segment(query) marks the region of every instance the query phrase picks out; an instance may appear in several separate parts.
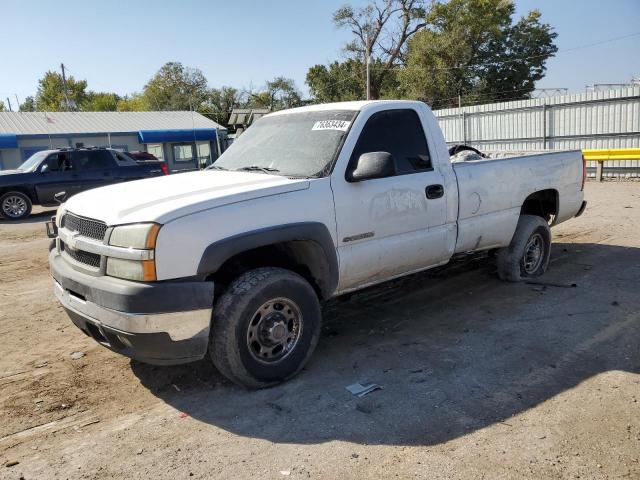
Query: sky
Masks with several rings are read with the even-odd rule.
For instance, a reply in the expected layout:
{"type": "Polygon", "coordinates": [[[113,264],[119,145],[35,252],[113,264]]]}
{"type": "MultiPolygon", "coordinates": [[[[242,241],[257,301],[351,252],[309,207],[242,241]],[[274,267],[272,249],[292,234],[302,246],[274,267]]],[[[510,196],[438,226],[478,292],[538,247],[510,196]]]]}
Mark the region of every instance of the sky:
{"type": "MultiPolygon", "coordinates": [[[[294,79],[298,87],[306,94],[305,78],[308,67],[320,63],[326,64],[342,57],[342,47],[350,33],[335,28],[331,21],[332,12],[344,4],[365,5],[368,0],[244,0],[240,2],[225,0],[153,0],[0,0],[0,99],[5,101],[8,96],[14,106],[15,94],[21,100],[36,93],[38,79],[48,70],[58,70],[61,62],[76,79],[86,79],[90,90],[115,92],[122,95],[138,91],[165,62],[176,61],[202,70],[212,88],[227,85],[242,88],[259,88],[268,80],[280,75],[294,79]]],[[[640,75],[640,35],[587,48],[572,49],[640,31],[640,0],[516,0],[517,17],[536,7],[542,12],[542,19],[556,28],[559,53],[548,62],[547,76],[538,83],[538,87],[563,87],[577,93],[593,83],[622,83],[640,75]]]]}

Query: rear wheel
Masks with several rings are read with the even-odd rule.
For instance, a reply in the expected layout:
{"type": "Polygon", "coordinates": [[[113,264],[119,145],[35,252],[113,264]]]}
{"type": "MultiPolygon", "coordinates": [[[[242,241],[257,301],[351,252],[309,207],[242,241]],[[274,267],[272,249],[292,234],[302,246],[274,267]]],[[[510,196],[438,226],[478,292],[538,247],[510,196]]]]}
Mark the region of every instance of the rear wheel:
{"type": "Polygon", "coordinates": [[[221,373],[234,382],[248,388],[263,388],[283,381],[298,373],[310,357],[318,341],[320,330],[321,316],[318,298],[310,284],[302,277],[288,270],[269,267],[249,271],[238,277],[216,303],[214,309],[209,350],[212,361],[221,373]]]}
{"type": "Polygon", "coordinates": [[[509,246],[498,250],[497,259],[498,275],[502,280],[516,282],[524,279],[538,277],[546,271],[549,262],[551,246],[551,233],[548,223],[541,217],[530,215],[521,215],[515,233],[509,246]]]}
{"type": "Polygon", "coordinates": [[[28,217],[32,209],[32,203],[28,196],[20,192],[13,191],[4,194],[0,198],[0,211],[5,218],[12,220],[16,220],[28,217]]]}

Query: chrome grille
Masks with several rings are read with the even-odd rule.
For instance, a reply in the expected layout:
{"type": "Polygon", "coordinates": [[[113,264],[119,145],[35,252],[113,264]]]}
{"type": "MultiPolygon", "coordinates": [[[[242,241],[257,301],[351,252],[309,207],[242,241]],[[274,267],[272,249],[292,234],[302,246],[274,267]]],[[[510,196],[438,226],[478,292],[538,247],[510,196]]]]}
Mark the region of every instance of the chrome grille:
{"type": "Polygon", "coordinates": [[[100,255],[84,251],[78,250],[74,250],[66,247],[65,243],[61,241],[60,244],[62,251],[74,260],[78,262],[89,266],[95,268],[99,268],[101,259],[100,255]]]}
{"type": "Polygon", "coordinates": [[[78,216],[68,212],[63,217],[61,221],[61,226],[73,232],[74,231],[79,232],[80,235],[99,240],[103,240],[108,226],[103,222],[78,216]]]}

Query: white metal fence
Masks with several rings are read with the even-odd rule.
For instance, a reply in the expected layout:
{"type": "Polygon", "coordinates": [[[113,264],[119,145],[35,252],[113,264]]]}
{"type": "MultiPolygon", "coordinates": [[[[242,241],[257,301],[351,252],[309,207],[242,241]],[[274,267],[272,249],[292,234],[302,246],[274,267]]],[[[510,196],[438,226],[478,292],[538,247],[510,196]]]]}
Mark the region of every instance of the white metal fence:
{"type": "MultiPolygon", "coordinates": [[[[449,145],[465,143],[486,152],[497,154],[508,154],[512,152],[537,152],[541,151],[595,148],[640,148],[640,87],[628,87],[621,89],[518,101],[471,106],[434,111],[449,145]]],[[[640,159],[606,162],[605,167],[605,176],[640,176],[640,159]]],[[[595,162],[589,162],[588,169],[595,172],[595,162]]]]}

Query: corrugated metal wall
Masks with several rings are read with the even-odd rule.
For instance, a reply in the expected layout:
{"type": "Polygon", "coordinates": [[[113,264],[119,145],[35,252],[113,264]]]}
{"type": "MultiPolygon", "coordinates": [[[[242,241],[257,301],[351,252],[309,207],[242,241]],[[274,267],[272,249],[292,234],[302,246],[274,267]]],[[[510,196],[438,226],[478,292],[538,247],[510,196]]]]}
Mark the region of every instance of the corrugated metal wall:
{"type": "MultiPolygon", "coordinates": [[[[621,89],[518,101],[472,106],[434,111],[448,144],[466,143],[488,153],[526,152],[591,148],[640,148],[640,87],[628,87],[621,89]]],[[[605,175],[639,176],[640,172],[640,159],[609,162],[605,163],[605,175]]],[[[595,169],[595,162],[589,162],[591,168],[595,169]]]]}

